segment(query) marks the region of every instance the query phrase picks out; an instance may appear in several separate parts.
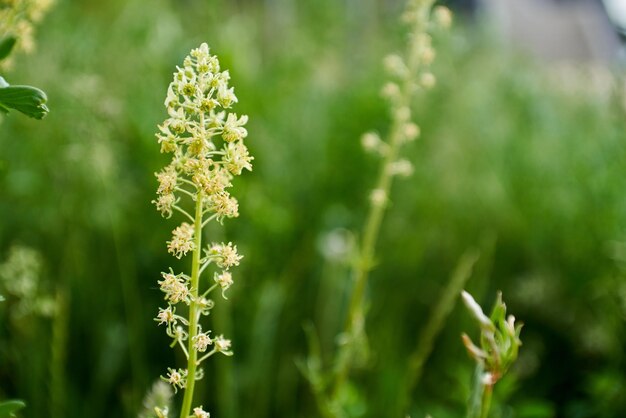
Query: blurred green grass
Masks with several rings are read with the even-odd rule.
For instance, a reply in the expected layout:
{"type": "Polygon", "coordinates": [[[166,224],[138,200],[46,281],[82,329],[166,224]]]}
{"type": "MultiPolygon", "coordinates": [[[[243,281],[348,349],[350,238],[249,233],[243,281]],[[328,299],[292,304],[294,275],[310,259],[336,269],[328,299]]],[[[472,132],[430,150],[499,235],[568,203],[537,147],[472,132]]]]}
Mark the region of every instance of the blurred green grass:
{"type": "MultiPolygon", "coordinates": [[[[256,162],[254,172],[237,180],[241,216],[210,236],[235,241],[245,257],[229,300],[215,315],[216,330],[232,336],[236,356],[211,362],[197,393],[218,417],[317,417],[308,387],[294,365],[307,352],[302,325],[314,319],[327,351],[340,325],[349,276],[345,266],[323,256],[319,246],[326,234],[340,227],[358,231],[378,162],[361,151],[358,138],[366,129],[384,131],[388,118],[378,92],[385,78],[380,63],[384,55],[400,47],[402,32],[395,23],[400,2],[182,1],[139,1],[81,2],[60,0],[39,29],[37,53],[17,59],[16,68],[5,78],[13,83],[31,82],[48,92],[51,114],[41,123],[12,114],[0,126],[0,255],[16,242],[38,248],[45,260],[47,280],[70,294],[64,417],[134,416],[150,383],[176,361],[164,334],[152,320],[161,297],[155,284],[160,272],[172,264],[164,245],[176,221],[163,221],[151,205],[156,185],[153,175],[164,163],[153,134],[165,115],[162,103],[175,64],[193,47],[206,40],[230,71],[240,101],[235,111],[250,114],[250,147],[256,162]]],[[[417,168],[413,178],[397,182],[379,246],[380,263],[372,275],[368,332],[374,355],[370,370],[356,375],[369,401],[368,417],[396,417],[396,398],[405,363],[432,304],[466,248],[480,247],[483,255],[469,288],[484,301],[490,301],[496,289],[503,289],[511,312],[526,323],[519,365],[497,394],[503,402],[494,417],[621,417],[626,409],[625,346],[626,293],[624,245],[626,219],[626,136],[622,98],[562,91],[542,69],[498,45],[488,33],[460,29],[450,37],[438,40],[438,86],[414,105],[423,136],[406,152],[417,168]]],[[[50,326],[44,319],[10,326],[4,303],[0,330],[0,397],[22,397],[28,404],[24,417],[49,417],[50,326]]],[[[462,417],[472,366],[460,345],[459,333],[472,325],[457,308],[440,337],[414,397],[412,416],[462,417]]]]}

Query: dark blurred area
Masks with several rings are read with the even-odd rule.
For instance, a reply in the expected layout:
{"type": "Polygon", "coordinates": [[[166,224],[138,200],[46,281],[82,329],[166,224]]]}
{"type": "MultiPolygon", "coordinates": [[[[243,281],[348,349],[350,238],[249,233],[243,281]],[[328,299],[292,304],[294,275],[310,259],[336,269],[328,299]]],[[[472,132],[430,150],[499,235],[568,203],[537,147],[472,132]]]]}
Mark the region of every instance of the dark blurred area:
{"type": "MultiPolygon", "coordinates": [[[[161,271],[186,267],[167,254],[165,243],[179,220],[163,220],[151,204],[157,186],[154,175],[166,162],[153,135],[166,116],[163,103],[172,72],[189,50],[206,41],[231,74],[239,101],[234,111],[250,115],[248,144],[255,159],[254,171],[236,180],[234,191],[240,202],[240,216],[209,232],[208,239],[234,241],[244,256],[228,300],[216,306],[211,327],[232,339],[235,355],[209,361],[196,398],[218,418],[318,417],[311,391],[294,364],[307,353],[303,324],[314,322],[326,357],[341,327],[351,275],[340,254],[362,224],[379,161],[361,151],[359,136],[368,129],[385,134],[390,118],[379,92],[387,78],[382,68],[382,57],[402,48],[406,30],[398,22],[402,0],[233,1],[115,0],[105,2],[59,0],[37,30],[35,53],[16,57],[14,68],[2,76],[13,84],[32,83],[47,91],[51,113],[40,123],[13,113],[0,122],[0,264],[16,244],[34,249],[42,256],[41,294],[64,295],[66,333],[51,317],[35,315],[14,318],[15,300],[0,303],[0,399],[18,397],[27,401],[26,418],[135,417],[145,392],[168,368],[183,362],[153,318],[162,299],[156,283],[161,271]],[[65,335],[66,345],[53,343],[65,335]]],[[[368,403],[361,416],[374,418],[401,417],[395,402],[406,363],[431,310],[463,252],[476,247],[482,254],[468,288],[487,309],[500,289],[511,313],[525,323],[519,362],[495,392],[493,418],[620,418],[626,415],[626,99],[619,28],[623,28],[622,2],[525,0],[473,1],[448,2],[458,12],[453,32],[435,37],[437,86],[412,105],[422,136],[403,156],[415,163],[415,175],[395,184],[378,247],[378,263],[370,278],[368,332],[373,356],[368,368],[354,376],[368,403]]],[[[473,366],[460,341],[460,332],[477,330],[463,309],[457,305],[439,338],[412,400],[411,417],[463,417],[473,366]]]]}

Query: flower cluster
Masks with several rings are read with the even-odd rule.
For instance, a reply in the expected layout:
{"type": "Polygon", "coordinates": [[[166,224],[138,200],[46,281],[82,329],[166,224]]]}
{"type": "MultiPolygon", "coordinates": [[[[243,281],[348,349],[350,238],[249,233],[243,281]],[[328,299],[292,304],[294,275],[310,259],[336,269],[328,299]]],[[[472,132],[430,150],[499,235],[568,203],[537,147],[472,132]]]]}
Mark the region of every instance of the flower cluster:
{"type": "Polygon", "coordinates": [[[228,191],[233,176],[240,175],[243,170],[252,170],[252,159],[244,141],[248,134],[245,126],[249,117],[226,111],[237,101],[233,88],[228,85],[230,76],[228,71],[221,71],[220,64],[216,56],[210,55],[207,44],[202,44],[185,58],[183,67],[178,69],[168,90],[165,102],[169,117],[159,128],[157,139],[161,146],[161,152],[173,154],[172,162],[156,175],[159,183],[155,204],[164,217],[170,217],[182,194],[191,192],[204,201],[207,212],[215,214],[218,219],[238,217],[238,202],[228,191]]]}
{"type": "Polygon", "coordinates": [[[467,334],[462,334],[462,340],[469,354],[484,371],[481,380],[484,386],[493,386],[507,371],[517,358],[519,348],[521,344],[520,336],[522,324],[515,325],[515,319],[513,315],[506,316],[506,306],[503,302],[501,293],[498,293],[495,305],[490,316],[485,315],[482,309],[469,293],[464,291],[462,295],[463,301],[473,317],[478,323],[481,330],[480,347],[475,345],[467,334]]]}
{"type": "Polygon", "coordinates": [[[210,414],[202,409],[202,405],[201,407],[197,407],[193,409],[193,413],[191,417],[192,418],[210,418],[210,414]]]}
{"type": "Polygon", "coordinates": [[[42,20],[44,15],[53,4],[53,0],[0,0],[0,42],[12,38],[16,40],[14,51],[32,52],[35,46],[34,39],[34,25],[42,20]]]}
{"type": "Polygon", "coordinates": [[[39,252],[29,247],[16,245],[11,247],[5,262],[0,265],[0,291],[13,305],[10,311],[12,316],[17,318],[32,314],[41,315],[47,317],[52,316],[57,308],[55,300],[45,291],[45,286],[41,279],[43,267],[43,261],[39,252]]]}
{"type": "Polygon", "coordinates": [[[389,204],[392,184],[396,176],[410,176],[414,171],[412,163],[401,157],[401,147],[420,136],[420,127],[413,122],[411,112],[412,101],[417,93],[434,87],[436,80],[430,69],[435,57],[431,34],[435,29],[449,27],[452,18],[447,8],[433,7],[434,0],[409,0],[403,20],[411,27],[406,50],[403,54],[394,53],[387,56],[383,63],[389,79],[382,88],[381,94],[389,103],[391,126],[384,139],[377,132],[366,132],[361,138],[361,144],[366,151],[383,159],[377,180],[369,195],[370,205],[352,265],[354,281],[347,304],[345,327],[337,340],[339,344],[333,360],[333,366],[326,376],[320,370],[321,359],[314,352],[305,370],[324,416],[348,416],[345,393],[352,368],[366,362],[367,350],[365,326],[367,299],[365,291],[369,274],[375,264],[376,246],[386,208],[389,204]],[[319,382],[330,381],[326,388],[319,382]]]}
{"type": "Polygon", "coordinates": [[[215,302],[207,296],[218,287],[225,299],[224,292],[233,285],[233,276],[230,269],[238,265],[242,257],[232,243],[212,243],[202,248],[202,229],[211,219],[219,222],[239,215],[238,201],[229,192],[234,177],[252,169],[252,159],[244,142],[248,133],[245,127],[249,117],[229,112],[230,107],[238,101],[233,88],[228,85],[230,77],[228,71],[222,71],[217,57],[211,54],[205,43],[185,57],[182,68],[178,68],[168,89],[165,104],[169,116],[160,127],[156,135],[162,153],[170,154],[172,158],[167,166],[155,174],[158,182],[157,197],[153,202],[164,217],[168,218],[178,211],[188,220],[175,227],[167,244],[168,252],[180,259],[192,253],[191,274],[164,272],[158,283],[168,307],[160,308],[154,320],[160,325],[165,325],[167,335],[173,340],[172,346],[179,345],[187,358],[187,368],[171,369],[162,378],[176,389],[185,389],[181,416],[206,418],[210,415],[200,407],[191,410],[194,382],[202,377],[202,369],[197,368],[205,359],[217,353],[232,356],[231,341],[220,335],[211,338],[211,330],[203,331],[200,320],[209,314],[215,302]],[[212,273],[213,280],[201,281],[203,274],[212,264],[218,269],[212,273]],[[190,212],[185,206],[194,206],[190,212]],[[182,314],[177,312],[177,308],[182,309],[182,314]]]}
{"type": "MultiPolygon", "coordinates": [[[[411,34],[406,54],[391,54],[384,58],[383,63],[389,78],[381,90],[381,95],[388,100],[391,109],[392,125],[387,140],[383,140],[376,132],[366,132],[361,139],[361,144],[366,151],[385,158],[383,173],[387,177],[399,176],[408,177],[413,173],[413,165],[407,160],[398,158],[398,151],[401,146],[418,138],[420,134],[420,127],[411,120],[411,100],[419,90],[427,90],[435,86],[437,80],[430,69],[436,55],[432,42],[431,32],[437,29],[446,29],[451,25],[451,12],[443,6],[431,7],[432,2],[425,0],[410,0],[403,16],[404,22],[410,25],[411,34]]],[[[387,190],[375,189],[370,196],[373,207],[384,207],[387,202],[387,190]]],[[[389,184],[385,181],[380,183],[389,184]]]]}
{"type": "Polygon", "coordinates": [[[178,389],[186,387],[187,381],[187,370],[183,369],[176,369],[168,368],[168,372],[166,377],[161,378],[165,381],[171,384],[176,393],[178,389]]]}

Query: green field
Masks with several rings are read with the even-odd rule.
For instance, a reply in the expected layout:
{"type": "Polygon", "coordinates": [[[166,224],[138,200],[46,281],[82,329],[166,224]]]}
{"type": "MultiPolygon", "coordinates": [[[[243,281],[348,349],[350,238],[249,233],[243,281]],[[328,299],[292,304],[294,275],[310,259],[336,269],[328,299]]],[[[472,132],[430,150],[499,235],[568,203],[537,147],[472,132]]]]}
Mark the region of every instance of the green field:
{"type": "MultiPolygon", "coordinates": [[[[168,256],[165,243],[182,218],[164,220],[155,209],[156,173],[169,161],[160,151],[154,133],[167,116],[163,103],[173,73],[191,49],[206,41],[229,72],[239,100],[234,111],[249,115],[247,146],[254,157],[254,170],[233,180],[241,216],[207,228],[209,241],[234,241],[244,256],[226,300],[220,300],[208,319],[214,332],[232,339],[234,357],[217,356],[206,363],[203,380],[197,382],[195,400],[217,418],[311,418],[321,416],[308,383],[298,367],[309,352],[305,329],[315,329],[323,362],[331,362],[337,336],[343,326],[352,283],[347,255],[367,216],[368,196],[379,171],[379,159],[363,152],[359,139],[365,131],[387,132],[390,122],[388,106],[378,93],[387,79],[382,57],[402,49],[406,31],[398,22],[402,1],[270,0],[114,0],[105,2],[58,0],[35,30],[36,49],[30,54],[16,53],[12,67],[0,72],[10,84],[32,84],[46,91],[50,113],[41,122],[12,111],[0,121],[0,264],[19,246],[34,249],[42,269],[31,274],[35,288],[27,298],[12,297],[15,275],[1,265],[0,302],[0,399],[24,399],[23,418],[136,417],[151,384],[185,358],[153,320],[164,299],[157,282],[166,268],[188,269],[189,260],[168,256]]],[[[404,411],[400,402],[407,365],[435,305],[463,255],[472,250],[480,255],[466,287],[487,310],[501,289],[509,312],[524,324],[519,359],[495,389],[491,418],[617,418],[626,416],[626,92],[620,72],[578,67],[564,75],[513,52],[482,22],[470,24],[458,16],[451,32],[434,35],[436,87],[418,95],[411,107],[422,136],[401,150],[416,169],[411,177],[394,182],[367,288],[367,359],[350,373],[348,417],[378,418],[464,417],[474,367],[461,342],[462,331],[476,338],[479,330],[457,297],[404,411]],[[601,76],[608,82],[604,90],[592,81],[601,76]]]]}

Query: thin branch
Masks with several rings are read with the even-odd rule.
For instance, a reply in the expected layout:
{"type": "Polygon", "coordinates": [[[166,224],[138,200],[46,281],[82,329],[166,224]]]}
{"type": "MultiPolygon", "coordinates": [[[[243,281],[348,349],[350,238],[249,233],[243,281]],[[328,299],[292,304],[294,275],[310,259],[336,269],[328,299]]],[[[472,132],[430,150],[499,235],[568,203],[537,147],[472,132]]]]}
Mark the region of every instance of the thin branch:
{"type": "Polygon", "coordinates": [[[187,360],[189,360],[189,354],[185,345],[180,338],[179,340],[178,338],[178,342],[183,351],[185,355],[187,360]]]}
{"type": "Polygon", "coordinates": [[[199,271],[199,275],[201,276],[203,272],[208,266],[211,262],[210,258],[208,261],[203,264],[199,271]]]}
{"type": "Polygon", "coordinates": [[[182,192],[186,194],[193,199],[197,196],[196,195],[181,187],[176,187],[175,190],[178,191],[182,192]]]}
{"type": "Polygon", "coordinates": [[[188,184],[194,187],[195,188],[197,188],[196,184],[189,180],[185,178],[181,177],[179,177],[178,180],[188,184]]]}
{"type": "Polygon", "coordinates": [[[217,283],[215,284],[205,291],[202,296],[203,298],[205,297],[219,285],[217,283]]]}
{"type": "Polygon", "coordinates": [[[180,207],[176,205],[173,205],[172,207],[187,217],[192,223],[196,221],[195,220],[190,214],[180,207]]]}
{"type": "Polygon", "coordinates": [[[198,366],[201,362],[210,357],[217,352],[215,348],[213,350],[205,355],[199,359],[198,359],[196,363],[198,366]]]}
{"type": "Polygon", "coordinates": [[[217,217],[217,214],[215,214],[209,217],[202,223],[201,227],[204,228],[208,223],[209,222],[217,217]]]}

